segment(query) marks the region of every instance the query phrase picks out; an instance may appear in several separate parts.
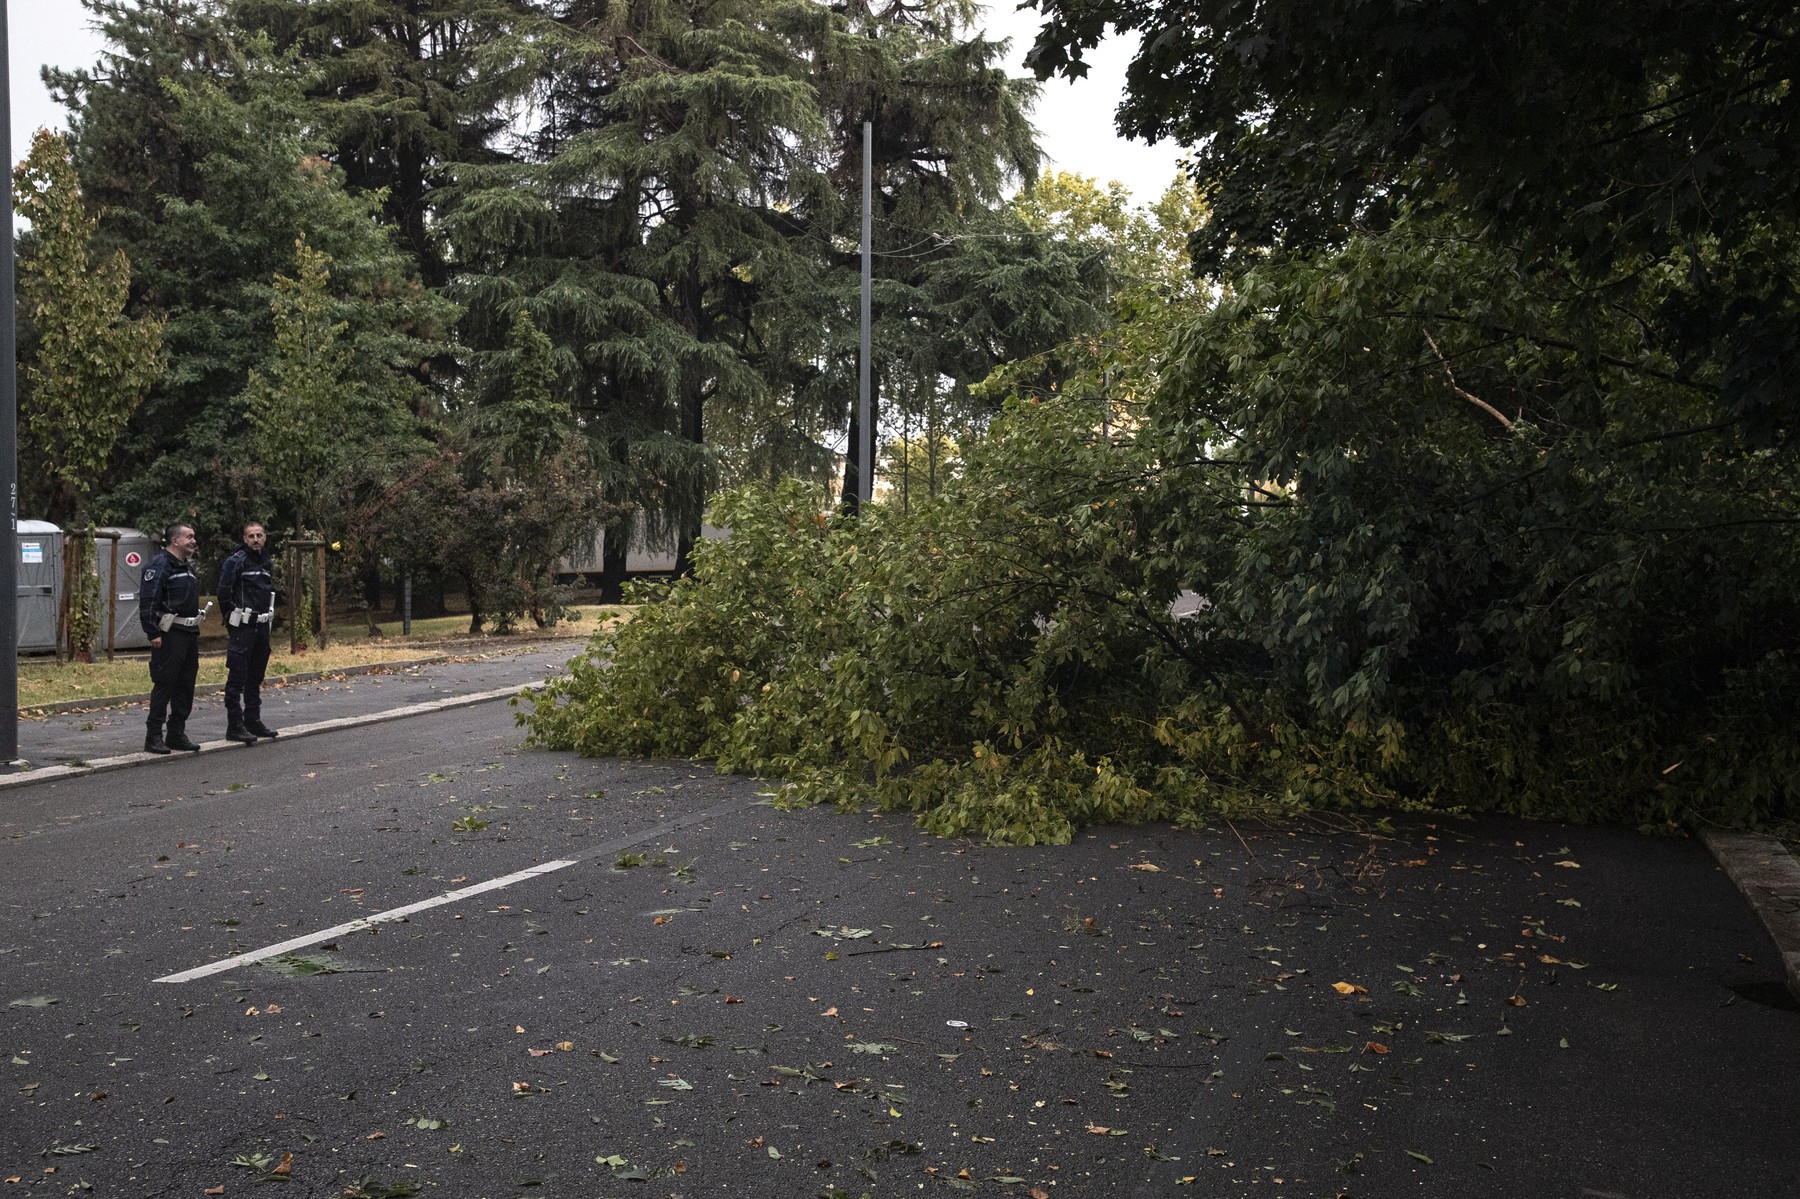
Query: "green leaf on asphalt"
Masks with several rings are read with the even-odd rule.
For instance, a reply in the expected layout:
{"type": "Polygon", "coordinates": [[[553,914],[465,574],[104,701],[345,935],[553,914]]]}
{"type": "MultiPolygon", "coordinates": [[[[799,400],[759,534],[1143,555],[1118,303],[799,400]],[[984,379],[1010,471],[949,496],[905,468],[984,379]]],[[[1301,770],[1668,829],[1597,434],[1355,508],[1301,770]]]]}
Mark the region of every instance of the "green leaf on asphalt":
{"type": "Polygon", "coordinates": [[[69,1144],[58,1144],[45,1151],[41,1152],[38,1156],[54,1155],[59,1156],[84,1154],[98,1151],[100,1145],[91,1143],[71,1143],[69,1144]]]}
{"type": "Polygon", "coordinates": [[[1422,1153],[1411,1150],[1406,1150],[1407,1155],[1426,1164],[1435,1164],[1432,1158],[1422,1153]]]}
{"type": "Polygon", "coordinates": [[[9,1007],[44,1008],[61,1002],[60,998],[41,995],[17,999],[10,1002],[9,1007]]]}
{"type": "Polygon", "coordinates": [[[628,1159],[616,1153],[602,1156],[596,1156],[594,1160],[596,1163],[616,1169],[628,1165],[628,1159]]]}
{"type": "Polygon", "coordinates": [[[344,972],[349,966],[344,961],[325,954],[285,954],[259,962],[258,964],[285,974],[306,977],[344,972]]]}

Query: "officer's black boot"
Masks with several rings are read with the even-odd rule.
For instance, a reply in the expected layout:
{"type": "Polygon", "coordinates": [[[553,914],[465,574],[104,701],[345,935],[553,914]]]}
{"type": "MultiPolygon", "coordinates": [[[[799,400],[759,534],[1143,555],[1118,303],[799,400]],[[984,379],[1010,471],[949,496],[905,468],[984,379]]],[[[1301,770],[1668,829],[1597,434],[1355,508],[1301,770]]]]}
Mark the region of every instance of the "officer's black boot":
{"type": "Polygon", "coordinates": [[[256,737],[270,739],[278,737],[279,732],[268,727],[261,722],[260,718],[249,718],[244,723],[244,729],[256,737]]]}
{"type": "Polygon", "coordinates": [[[148,753],[165,755],[171,752],[170,747],[165,743],[161,729],[157,727],[147,729],[144,747],[144,751],[148,753]]]}
{"type": "Polygon", "coordinates": [[[169,750],[180,751],[198,751],[201,747],[186,736],[184,729],[170,728],[166,738],[166,745],[169,750]]]}
{"type": "Polygon", "coordinates": [[[229,722],[225,736],[227,740],[249,745],[256,743],[257,739],[256,735],[248,731],[242,722],[229,722]]]}

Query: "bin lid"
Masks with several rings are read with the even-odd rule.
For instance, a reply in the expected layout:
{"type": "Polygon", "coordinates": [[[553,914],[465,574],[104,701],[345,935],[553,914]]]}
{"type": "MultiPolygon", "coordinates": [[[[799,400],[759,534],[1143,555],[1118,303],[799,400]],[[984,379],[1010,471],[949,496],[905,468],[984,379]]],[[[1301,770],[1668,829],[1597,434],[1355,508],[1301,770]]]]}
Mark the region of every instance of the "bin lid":
{"type": "Polygon", "coordinates": [[[40,535],[49,534],[60,534],[63,530],[54,524],[46,521],[25,519],[16,521],[16,533],[21,534],[40,535]]]}
{"type": "Polygon", "coordinates": [[[136,539],[151,540],[150,534],[135,528],[119,526],[103,526],[96,529],[98,534],[115,535],[121,540],[132,540],[136,539]]]}

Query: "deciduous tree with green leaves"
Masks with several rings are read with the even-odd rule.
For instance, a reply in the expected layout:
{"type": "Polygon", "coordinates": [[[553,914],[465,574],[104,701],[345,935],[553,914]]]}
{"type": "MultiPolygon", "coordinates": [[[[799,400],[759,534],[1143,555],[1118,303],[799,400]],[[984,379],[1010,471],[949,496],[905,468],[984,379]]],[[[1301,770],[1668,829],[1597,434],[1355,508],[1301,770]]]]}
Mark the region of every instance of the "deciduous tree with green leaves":
{"type": "Polygon", "coordinates": [[[30,326],[29,355],[23,366],[22,408],[25,456],[42,467],[36,476],[47,518],[60,525],[73,518],[96,488],[103,488],[118,441],[134,411],[161,374],[162,320],[151,315],[133,319],[126,315],[131,282],[131,264],[122,249],[106,252],[96,245],[99,220],[86,206],[64,136],[40,129],[13,179],[16,212],[31,223],[19,265],[20,316],[30,326]]]}
{"type": "Polygon", "coordinates": [[[245,396],[256,456],[268,488],[296,529],[320,532],[319,485],[356,446],[345,437],[347,415],[355,405],[355,384],[350,375],[349,322],[337,319],[329,289],[329,258],[300,239],[294,245],[294,276],[276,275],[272,306],[276,352],[266,368],[251,370],[245,396]]]}

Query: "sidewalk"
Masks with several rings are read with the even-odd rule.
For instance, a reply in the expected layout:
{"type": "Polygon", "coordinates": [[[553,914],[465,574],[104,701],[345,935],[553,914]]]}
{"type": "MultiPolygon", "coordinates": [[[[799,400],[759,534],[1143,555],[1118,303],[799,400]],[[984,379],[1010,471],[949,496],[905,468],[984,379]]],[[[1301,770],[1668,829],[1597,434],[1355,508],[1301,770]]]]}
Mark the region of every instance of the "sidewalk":
{"type": "MultiPolygon", "coordinates": [[[[516,691],[560,672],[566,662],[585,642],[584,637],[535,643],[521,650],[486,651],[421,665],[374,667],[304,682],[267,681],[262,689],[264,722],[282,733],[304,732],[321,723],[335,727],[408,713],[422,705],[453,706],[457,701],[481,702],[502,691],[516,691]]],[[[141,699],[110,707],[68,712],[19,721],[19,754],[34,769],[0,777],[0,788],[35,781],[47,768],[129,764],[158,760],[142,753],[148,704],[141,699]]],[[[222,697],[216,689],[209,694],[197,694],[187,732],[208,751],[254,749],[223,740],[225,720],[222,697]]]]}

